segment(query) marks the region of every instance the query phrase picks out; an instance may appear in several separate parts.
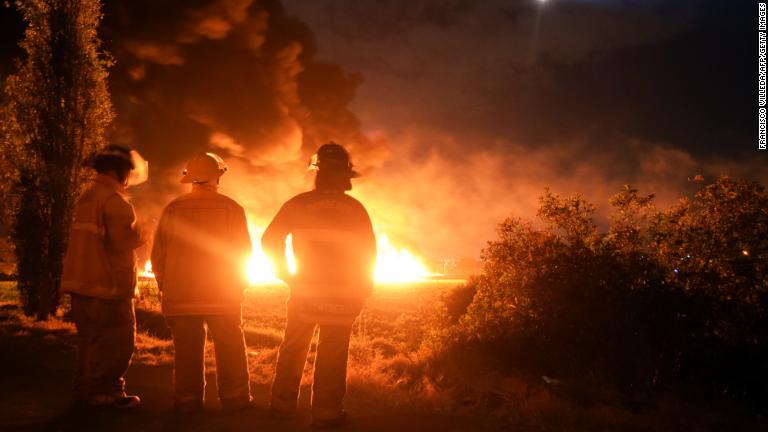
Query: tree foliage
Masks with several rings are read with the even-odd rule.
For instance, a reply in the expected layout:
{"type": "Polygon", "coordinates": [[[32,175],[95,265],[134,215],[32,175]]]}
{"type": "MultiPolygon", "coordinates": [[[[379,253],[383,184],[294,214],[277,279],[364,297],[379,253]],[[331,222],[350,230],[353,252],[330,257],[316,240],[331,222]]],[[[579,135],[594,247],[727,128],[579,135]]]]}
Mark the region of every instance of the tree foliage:
{"type": "Polygon", "coordinates": [[[608,385],[636,398],[666,391],[687,391],[691,394],[744,397],[764,408],[768,386],[768,331],[768,194],[759,183],[721,178],[668,209],[656,210],[652,195],[642,195],[628,185],[610,201],[614,210],[609,229],[600,233],[593,219],[594,207],[579,196],[563,198],[547,190],[540,201],[539,217],[544,221],[543,229],[518,219],[508,219],[499,225],[497,238],[484,249],[484,270],[445,301],[453,328],[445,344],[455,350],[475,350],[509,372],[520,371],[608,385]]]}
{"type": "Polygon", "coordinates": [[[113,117],[106,81],[110,59],[99,51],[100,42],[97,36],[97,28],[101,18],[101,6],[98,0],[26,0],[15,3],[28,25],[21,45],[26,55],[19,63],[17,73],[8,77],[5,83],[5,96],[2,123],[3,152],[14,168],[11,206],[12,220],[12,238],[17,259],[18,286],[24,302],[25,312],[43,318],[56,309],[58,302],[57,290],[62,270],[62,261],[76,197],[87,175],[83,162],[90,153],[104,144],[106,130],[113,117]]]}

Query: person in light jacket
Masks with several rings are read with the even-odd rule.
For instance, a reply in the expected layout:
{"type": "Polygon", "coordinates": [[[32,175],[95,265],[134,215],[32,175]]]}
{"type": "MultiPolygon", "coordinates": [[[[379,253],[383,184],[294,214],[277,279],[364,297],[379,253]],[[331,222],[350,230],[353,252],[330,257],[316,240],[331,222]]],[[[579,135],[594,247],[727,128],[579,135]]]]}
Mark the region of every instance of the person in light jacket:
{"type": "Polygon", "coordinates": [[[91,163],[97,174],[78,199],[63,267],[61,291],[71,295],[71,314],[77,329],[78,349],[78,361],[75,382],[75,403],[87,407],[129,409],[140,405],[140,397],[126,394],[124,377],[134,351],[135,319],[133,299],[136,293],[137,279],[136,259],[134,250],[145,243],[144,236],[136,224],[134,209],[127,197],[126,190],[132,173],[138,169],[138,153],[122,146],[109,145],[95,155],[91,163]]]}
{"type": "Polygon", "coordinates": [[[181,182],[193,184],[190,192],[175,199],[164,209],[155,234],[151,256],[151,261],[161,295],[162,310],[172,331],[175,352],[174,363],[174,406],[177,412],[187,413],[202,411],[204,404],[204,351],[207,329],[212,335],[215,350],[218,393],[224,411],[235,411],[248,407],[251,401],[245,344],[241,321],[241,304],[246,283],[244,268],[252,248],[244,209],[232,199],[218,192],[219,179],[228,168],[220,157],[212,153],[203,153],[190,160],[181,182]]]}

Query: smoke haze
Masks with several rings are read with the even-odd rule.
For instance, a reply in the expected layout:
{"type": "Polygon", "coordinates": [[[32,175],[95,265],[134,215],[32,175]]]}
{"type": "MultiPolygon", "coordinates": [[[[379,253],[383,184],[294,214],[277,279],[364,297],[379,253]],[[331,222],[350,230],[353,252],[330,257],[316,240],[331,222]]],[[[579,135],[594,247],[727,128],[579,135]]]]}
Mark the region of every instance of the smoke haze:
{"type": "MultiPolygon", "coordinates": [[[[687,179],[700,173],[710,180],[719,173],[766,180],[761,158],[748,156],[753,142],[750,87],[743,85],[746,67],[740,66],[752,47],[739,42],[745,35],[744,1],[702,10],[694,7],[695,2],[622,2],[622,7],[598,1],[551,1],[543,10],[530,0],[471,2],[456,0],[425,0],[416,2],[342,1],[255,0],[131,1],[106,1],[101,36],[115,60],[110,83],[117,116],[113,141],[137,147],[151,163],[151,181],[132,190],[140,219],[153,221],[167,202],[186,189],[178,182],[187,159],[203,150],[220,153],[231,167],[222,180],[222,190],[245,205],[254,226],[265,226],[284,200],[312,186],[312,176],[305,168],[317,146],[332,139],[350,149],[356,166],[363,174],[352,193],[366,204],[379,231],[386,232],[393,243],[430,258],[477,256],[499,221],[508,216],[534,218],[538,197],[546,185],[563,194],[582,193],[597,204],[604,221],[608,199],[626,183],[656,194],[664,205],[696,189],[687,179]]],[[[18,17],[3,7],[4,41],[20,37],[18,17]]],[[[6,72],[18,52],[4,46],[1,72],[6,72]]]]}

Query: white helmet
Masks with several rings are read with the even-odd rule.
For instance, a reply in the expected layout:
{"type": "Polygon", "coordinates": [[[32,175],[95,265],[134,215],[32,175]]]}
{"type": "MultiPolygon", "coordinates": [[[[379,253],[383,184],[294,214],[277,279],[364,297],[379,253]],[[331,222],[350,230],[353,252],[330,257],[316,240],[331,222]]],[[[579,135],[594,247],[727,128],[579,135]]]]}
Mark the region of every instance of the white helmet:
{"type": "Polygon", "coordinates": [[[204,183],[216,180],[227,171],[228,168],[222,158],[213,153],[207,152],[196,156],[189,161],[186,168],[183,172],[183,177],[180,183],[204,183]]]}

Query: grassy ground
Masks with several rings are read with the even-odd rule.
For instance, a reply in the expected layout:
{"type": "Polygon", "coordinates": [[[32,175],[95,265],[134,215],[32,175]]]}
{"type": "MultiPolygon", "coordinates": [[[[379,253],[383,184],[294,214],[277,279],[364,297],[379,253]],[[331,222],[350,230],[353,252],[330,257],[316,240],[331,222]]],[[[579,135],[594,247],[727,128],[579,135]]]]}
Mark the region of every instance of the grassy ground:
{"type": "MultiPolygon", "coordinates": [[[[0,341],[4,354],[0,359],[0,380],[5,386],[0,395],[0,430],[105,430],[116,431],[189,430],[210,431],[266,428],[277,431],[307,429],[310,376],[313,352],[310,356],[300,402],[300,416],[296,421],[282,422],[270,420],[265,412],[276,354],[285,320],[283,311],[288,289],[277,287],[262,287],[248,292],[244,313],[245,328],[254,396],[261,409],[230,416],[220,415],[216,399],[215,368],[210,342],[207,347],[207,412],[201,416],[182,419],[171,414],[172,370],[173,348],[150,286],[144,286],[146,296],[137,304],[137,320],[140,328],[133,363],[127,376],[128,391],[142,395],[144,407],[132,414],[103,412],[84,414],[70,410],[69,392],[75,359],[75,327],[64,319],[66,309],[47,321],[36,321],[21,314],[13,283],[2,283],[0,287],[0,341]]],[[[346,404],[353,417],[352,430],[388,431],[393,430],[498,430],[502,423],[469,415],[451,413],[441,408],[434,401],[401,389],[384,372],[371,365],[385,357],[375,343],[369,342],[372,332],[380,330],[393,335],[398,334],[399,318],[417,307],[404,299],[411,295],[404,291],[397,294],[386,294],[374,301],[355,328],[351,351],[349,388],[346,404]],[[393,302],[399,303],[399,308],[392,307],[393,302]]],[[[436,292],[434,287],[420,287],[415,296],[430,296],[436,292]]],[[[386,353],[391,358],[395,351],[386,353]]]]}
{"type": "MultiPolygon", "coordinates": [[[[575,392],[568,383],[546,382],[540,377],[500,376],[472,366],[470,359],[456,359],[452,379],[443,379],[430,370],[430,349],[422,345],[426,332],[434,330],[434,305],[446,285],[420,284],[409,287],[380,288],[370,300],[354,328],[350,349],[349,382],[346,404],[354,420],[351,430],[420,430],[471,431],[479,430],[584,431],[652,431],[663,430],[710,431],[758,430],[766,426],[765,419],[741,418],[738,408],[692,406],[676,398],[660,400],[655,406],[641,410],[632,409],[606,396],[600,401],[574,399],[575,392]]],[[[267,429],[276,431],[306,429],[314,348],[310,352],[302,390],[300,419],[290,423],[269,420],[265,412],[278,347],[285,322],[285,301],[289,293],[285,287],[256,287],[247,292],[243,315],[252,384],[260,409],[232,416],[219,415],[215,394],[215,367],[210,342],[207,348],[208,413],[195,418],[178,418],[171,415],[173,345],[158,306],[154,285],[146,282],[141,288],[144,297],[137,303],[137,347],[127,379],[129,391],[140,394],[146,403],[137,413],[125,414],[103,412],[85,416],[69,411],[69,391],[75,356],[73,326],[64,319],[65,307],[50,321],[35,321],[21,315],[13,283],[0,282],[0,379],[5,391],[0,392],[0,430],[108,430],[115,431],[196,430],[203,431],[267,429]]],[[[600,389],[587,389],[592,395],[600,389]]]]}
{"type": "MultiPolygon", "coordinates": [[[[208,386],[206,390],[208,402],[205,414],[180,417],[172,414],[172,368],[166,364],[153,364],[164,355],[166,344],[143,334],[139,350],[140,355],[128,371],[127,379],[129,392],[140,394],[144,403],[140,409],[127,413],[105,411],[86,413],[70,410],[69,390],[75,358],[74,341],[74,330],[71,325],[58,319],[38,322],[24,318],[14,304],[0,304],[0,344],[3,348],[3,354],[0,358],[0,381],[4,385],[0,396],[0,430],[39,431],[81,431],[85,430],[132,431],[163,431],[168,430],[201,431],[269,430],[276,431],[308,430],[308,386],[303,386],[299,417],[292,421],[270,420],[265,409],[268,401],[268,385],[257,382],[252,385],[258,408],[246,412],[230,415],[220,413],[216,398],[215,376],[207,374],[208,386]]],[[[498,430],[499,424],[495,422],[400,404],[391,404],[383,400],[373,401],[351,393],[347,399],[347,408],[352,413],[353,421],[348,430],[359,431],[430,430],[436,428],[449,431],[498,430]]]]}
{"type": "MultiPolygon", "coordinates": [[[[422,283],[409,286],[383,287],[370,299],[365,309],[354,325],[350,346],[349,383],[349,394],[377,399],[386,397],[395,403],[418,404],[433,407],[442,403],[436,396],[423,392],[417,395],[397,383],[389,371],[393,363],[403,362],[405,356],[417,356],[423,337],[422,324],[425,307],[434,303],[444,288],[453,286],[437,283],[422,283]]],[[[247,290],[243,310],[244,331],[248,350],[248,358],[252,380],[259,385],[269,385],[274,372],[274,366],[285,323],[285,303],[288,297],[288,288],[283,286],[259,286],[247,290]]],[[[140,287],[142,298],[137,303],[137,318],[139,330],[135,360],[141,364],[156,365],[170,365],[172,361],[172,346],[168,341],[170,334],[160,313],[155,285],[150,282],[143,282],[140,287]]],[[[305,379],[310,380],[315,348],[313,341],[308,360],[305,379]]],[[[215,366],[213,362],[212,346],[209,342],[208,347],[207,364],[211,371],[215,366]]]]}

